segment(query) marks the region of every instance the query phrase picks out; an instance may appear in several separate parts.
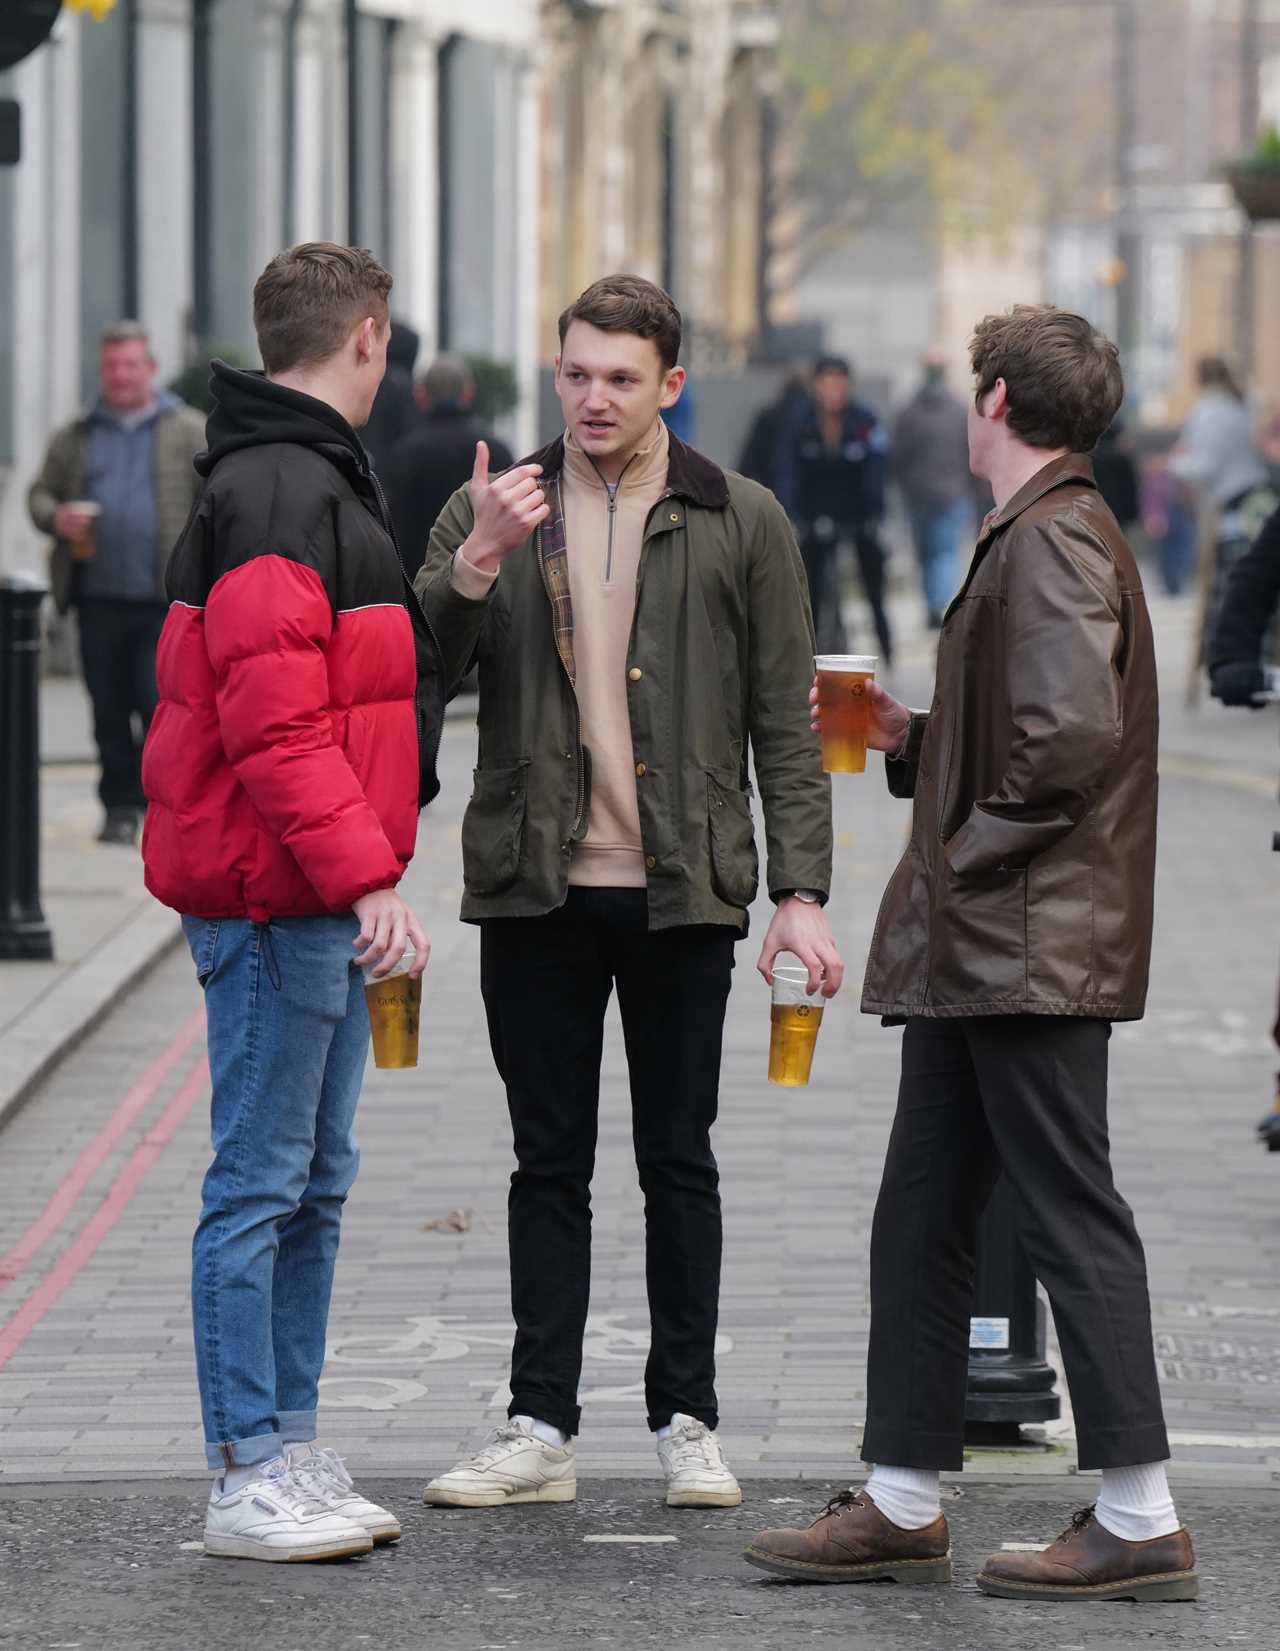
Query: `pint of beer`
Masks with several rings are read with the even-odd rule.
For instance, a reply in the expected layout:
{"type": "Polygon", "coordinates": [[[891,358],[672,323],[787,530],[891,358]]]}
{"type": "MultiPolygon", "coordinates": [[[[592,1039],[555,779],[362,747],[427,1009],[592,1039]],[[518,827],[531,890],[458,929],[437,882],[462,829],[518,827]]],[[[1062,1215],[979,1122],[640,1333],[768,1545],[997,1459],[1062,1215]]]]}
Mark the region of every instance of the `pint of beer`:
{"type": "Polygon", "coordinates": [[[96,555],[96,523],[101,514],[101,505],[95,501],[71,501],[69,507],[88,519],[81,531],[70,543],[72,560],[81,561],[93,560],[96,555]]]}
{"type": "Polygon", "coordinates": [[[410,978],[409,973],[415,954],[412,946],[408,945],[401,960],[390,974],[378,979],[370,967],[363,970],[375,1066],[384,1070],[417,1067],[418,1061],[421,978],[410,978]]]}
{"type": "Polygon", "coordinates": [[[865,772],[869,710],[865,683],[874,679],[877,660],[875,656],[823,655],[815,658],[822,736],[823,768],[828,774],[865,772]]]}
{"type": "Polygon", "coordinates": [[[822,998],[816,993],[812,998],[807,994],[808,970],[801,964],[775,964],[772,973],[771,1031],[768,1076],[770,1082],[789,1087],[802,1087],[808,1084],[815,1045],[823,1014],[822,998]]]}

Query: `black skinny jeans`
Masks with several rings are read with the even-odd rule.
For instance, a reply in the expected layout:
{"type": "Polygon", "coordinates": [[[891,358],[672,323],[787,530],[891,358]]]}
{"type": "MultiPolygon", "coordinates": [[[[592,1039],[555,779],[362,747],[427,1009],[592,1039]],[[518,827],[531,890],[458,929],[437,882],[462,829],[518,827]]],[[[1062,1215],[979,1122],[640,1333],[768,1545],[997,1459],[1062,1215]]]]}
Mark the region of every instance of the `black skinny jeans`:
{"type": "Polygon", "coordinates": [[[101,766],[99,797],[105,809],[145,809],[141,777],[142,744],[157,704],[156,651],[167,610],[156,602],[103,599],[87,599],[78,604],[79,635],[83,678],[92,704],[94,733],[101,766]]]}
{"type": "Polygon", "coordinates": [[[595,1158],[604,1015],[616,983],[630,1074],[635,1157],[645,1201],[646,1267],[652,1338],[645,1379],[649,1426],[656,1431],[679,1412],[717,1426],[714,1359],[722,1240],[718,1172],[709,1137],[717,1113],[722,1034],[737,932],[725,926],[692,926],[654,932],[647,929],[647,896],[643,890],[570,888],[564,908],[541,918],[493,919],[482,924],[482,987],[495,1061],[507,1090],[517,1164],[508,1198],[512,1306],[517,1328],[513,1354],[510,1415],[528,1414],[573,1435],[579,1428],[578,1386],[590,1284],[592,1178],[595,1158]]]}
{"type": "Polygon", "coordinates": [[[1019,1236],[1052,1305],[1074,1411],[1081,1469],[1120,1467],[1165,1460],[1169,1454],[1155,1364],[1144,1253],[1129,1207],[1113,1185],[1107,1122],[1108,1023],[1096,1019],[1017,1015],[939,1020],[911,1018],[904,1034],[899,1100],[873,1225],[867,1422],[862,1449],[864,1460],[887,1465],[954,1470],[963,1467],[963,1431],[977,1223],[1002,1167],[1013,1194],[1019,1236]]]}

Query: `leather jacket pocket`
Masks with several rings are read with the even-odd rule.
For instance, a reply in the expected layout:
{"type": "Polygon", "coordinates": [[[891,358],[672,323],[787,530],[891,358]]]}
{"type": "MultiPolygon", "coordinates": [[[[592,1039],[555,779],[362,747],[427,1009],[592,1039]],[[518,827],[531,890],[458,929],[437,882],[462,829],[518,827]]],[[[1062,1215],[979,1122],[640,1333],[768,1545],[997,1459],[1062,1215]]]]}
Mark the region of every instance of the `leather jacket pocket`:
{"type": "Polygon", "coordinates": [[[525,826],[529,761],[525,759],[517,763],[475,770],[472,796],[464,816],[461,832],[465,886],[472,895],[498,894],[511,886],[518,874],[525,826]]]}
{"type": "Polygon", "coordinates": [[[712,886],[718,897],[730,905],[746,909],[754,899],[758,888],[758,855],[754,838],[754,827],[748,793],[742,790],[736,774],[708,770],[708,812],[712,886]]]}

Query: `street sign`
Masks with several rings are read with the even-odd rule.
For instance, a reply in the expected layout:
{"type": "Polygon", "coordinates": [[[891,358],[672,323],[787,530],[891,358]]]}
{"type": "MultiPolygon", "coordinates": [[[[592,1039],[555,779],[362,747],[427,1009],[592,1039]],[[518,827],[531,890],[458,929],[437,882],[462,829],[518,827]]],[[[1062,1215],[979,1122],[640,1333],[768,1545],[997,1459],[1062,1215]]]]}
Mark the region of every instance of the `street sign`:
{"type": "Polygon", "coordinates": [[[50,33],[61,8],[62,0],[4,0],[0,7],[0,70],[7,69],[20,61],[44,42],[50,33]]]}
{"type": "Polygon", "coordinates": [[[0,99],[0,165],[16,165],[20,158],[20,145],[21,131],[20,107],[15,99],[0,99]]]}

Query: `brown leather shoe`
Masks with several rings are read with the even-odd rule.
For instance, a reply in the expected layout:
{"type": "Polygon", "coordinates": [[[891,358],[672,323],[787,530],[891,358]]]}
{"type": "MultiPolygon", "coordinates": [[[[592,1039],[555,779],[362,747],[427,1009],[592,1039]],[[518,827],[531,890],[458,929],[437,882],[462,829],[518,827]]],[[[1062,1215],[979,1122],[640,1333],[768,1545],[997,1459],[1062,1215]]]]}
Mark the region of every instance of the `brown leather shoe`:
{"type": "Polygon", "coordinates": [[[891,1580],[907,1584],[946,1583],[952,1579],[950,1541],[946,1519],[941,1515],[923,1530],[905,1530],[889,1521],[863,1492],[850,1489],[840,1493],[808,1528],[765,1530],[745,1549],[744,1558],[751,1565],[789,1580],[822,1583],[845,1583],[891,1580]]]}
{"type": "Polygon", "coordinates": [[[992,1596],[1046,1600],[1132,1600],[1140,1602],[1195,1600],[1198,1596],[1198,1582],[1191,1539],[1186,1530],[1139,1543],[1118,1538],[1098,1522],[1091,1507],[1074,1514],[1071,1526],[1041,1553],[999,1553],[989,1557],[977,1578],[978,1588],[992,1596]]]}

